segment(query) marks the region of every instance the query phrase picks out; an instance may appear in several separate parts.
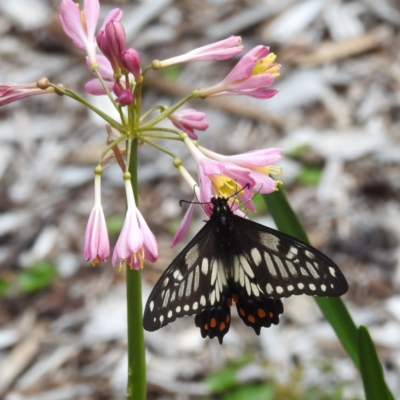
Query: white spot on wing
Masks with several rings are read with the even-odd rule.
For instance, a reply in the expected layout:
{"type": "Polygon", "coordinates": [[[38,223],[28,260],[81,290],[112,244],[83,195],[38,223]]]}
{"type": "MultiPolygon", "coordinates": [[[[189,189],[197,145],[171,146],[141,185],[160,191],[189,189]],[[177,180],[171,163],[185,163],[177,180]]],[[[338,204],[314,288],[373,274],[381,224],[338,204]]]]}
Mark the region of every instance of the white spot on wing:
{"type": "Polygon", "coordinates": [[[185,257],[185,260],[188,266],[191,267],[196,261],[198,259],[199,253],[198,245],[195,245],[189,250],[185,257]]]}
{"type": "Polygon", "coordinates": [[[254,273],[248,261],[244,256],[240,256],[240,263],[242,267],[246,273],[250,278],[252,278],[254,277],[254,273]]]}
{"type": "Polygon", "coordinates": [[[248,277],[246,276],[245,278],[246,290],[249,296],[251,296],[251,287],[250,282],[248,277]]]}
{"type": "Polygon", "coordinates": [[[151,301],[150,306],[149,304],[150,310],[151,311],[153,311],[154,307],[154,301],[151,301]]]}
{"type": "Polygon", "coordinates": [[[301,267],[300,270],[302,275],[305,276],[309,276],[308,272],[304,269],[306,268],[301,267]]]}
{"type": "Polygon", "coordinates": [[[192,288],[193,276],[193,270],[189,275],[187,280],[186,293],[185,292],[186,297],[190,296],[192,288]]]}
{"type": "Polygon", "coordinates": [[[194,302],[192,306],[193,311],[194,310],[197,310],[198,308],[198,302],[194,302]]]}
{"type": "Polygon", "coordinates": [[[245,278],[243,267],[242,269],[241,267],[239,272],[240,272],[239,276],[240,274],[239,281],[241,286],[244,286],[245,284],[244,276],[245,278]]]}
{"type": "Polygon", "coordinates": [[[251,256],[255,264],[255,265],[259,266],[260,262],[261,264],[262,259],[261,255],[258,249],[257,248],[253,248],[251,251],[251,256]]]}
{"type": "Polygon", "coordinates": [[[298,254],[298,249],[296,247],[292,246],[289,249],[289,251],[287,255],[288,260],[289,259],[292,259],[296,257],[298,254]]]}
{"type": "Polygon", "coordinates": [[[164,297],[163,300],[162,308],[166,307],[169,301],[170,294],[170,290],[168,289],[166,292],[164,297]]]}
{"type": "Polygon", "coordinates": [[[234,280],[235,282],[239,282],[240,270],[241,269],[239,264],[239,259],[238,257],[234,257],[234,280]]]}
{"type": "Polygon", "coordinates": [[[334,268],[333,267],[329,267],[329,270],[332,276],[336,277],[336,272],[334,268]]]}
{"type": "Polygon", "coordinates": [[[218,263],[215,261],[214,261],[211,268],[212,268],[211,283],[211,285],[215,285],[213,284],[215,283],[218,271],[218,263]]]}
{"type": "Polygon", "coordinates": [[[206,304],[206,299],[204,295],[202,295],[200,299],[200,304],[203,306],[207,305],[206,304]]]}
{"type": "Polygon", "coordinates": [[[260,294],[260,292],[256,284],[252,283],[251,284],[251,288],[254,295],[254,296],[258,297],[260,294]]]}
{"type": "Polygon", "coordinates": [[[313,259],[315,256],[313,253],[308,250],[305,250],[305,254],[311,259],[313,259]]]}
{"type": "Polygon", "coordinates": [[[274,265],[272,260],[270,256],[267,252],[264,252],[265,262],[266,260],[267,267],[271,275],[276,277],[277,276],[277,272],[274,265]]]}
{"type": "Polygon", "coordinates": [[[186,310],[186,312],[189,311],[190,308],[189,305],[186,304],[183,308],[185,312],[186,310]]]}
{"type": "Polygon", "coordinates": [[[209,262],[207,258],[203,258],[201,268],[202,273],[205,275],[207,275],[209,266],[209,262]]]}
{"type": "Polygon", "coordinates": [[[319,275],[312,264],[310,262],[306,262],[306,265],[312,275],[315,279],[319,278],[319,275]]]}
{"type": "Polygon", "coordinates": [[[175,270],[173,273],[173,277],[177,280],[180,281],[184,278],[183,277],[180,271],[179,270],[175,270]]]}
{"type": "Polygon", "coordinates": [[[284,290],[283,289],[281,286],[276,286],[276,291],[278,294],[282,294],[284,290]]]}
{"type": "Polygon", "coordinates": [[[178,297],[181,298],[183,296],[185,288],[185,282],[182,282],[179,288],[178,297]]]}
{"type": "Polygon", "coordinates": [[[294,286],[292,285],[288,285],[288,287],[287,287],[289,291],[293,291],[294,290],[294,286]]]}
{"type": "Polygon", "coordinates": [[[197,265],[195,270],[194,281],[193,291],[196,292],[199,287],[200,274],[200,270],[199,265],[197,265]]]}
{"type": "Polygon", "coordinates": [[[270,294],[273,292],[273,288],[271,284],[269,283],[267,283],[266,288],[267,293],[270,294]]]}
{"type": "Polygon", "coordinates": [[[167,315],[168,318],[171,318],[173,314],[172,310],[170,310],[167,315]]]}
{"type": "Polygon", "coordinates": [[[298,288],[300,289],[304,289],[304,284],[300,282],[300,283],[297,284],[298,288]]]}
{"type": "Polygon", "coordinates": [[[181,307],[179,306],[176,307],[176,312],[179,313],[181,312],[181,307]]]}
{"type": "Polygon", "coordinates": [[[260,233],[260,240],[263,245],[273,250],[278,252],[279,240],[278,238],[270,234],[264,233],[260,233]]]}
{"type": "Polygon", "coordinates": [[[311,283],[310,285],[309,283],[309,288],[313,291],[317,290],[316,289],[316,286],[315,285],[311,283]]]}
{"type": "Polygon", "coordinates": [[[289,269],[289,271],[293,276],[297,276],[298,275],[297,271],[294,266],[292,262],[290,261],[286,261],[286,263],[289,269]]]}
{"type": "Polygon", "coordinates": [[[288,274],[279,256],[273,255],[273,257],[278,267],[282,277],[285,278],[289,277],[288,276],[288,274]]]}
{"type": "Polygon", "coordinates": [[[215,290],[211,293],[210,298],[210,304],[213,305],[214,305],[216,297],[216,293],[215,290]]]}
{"type": "Polygon", "coordinates": [[[324,291],[325,292],[327,288],[326,289],[326,285],[322,284],[321,287],[322,291],[324,291]]]}

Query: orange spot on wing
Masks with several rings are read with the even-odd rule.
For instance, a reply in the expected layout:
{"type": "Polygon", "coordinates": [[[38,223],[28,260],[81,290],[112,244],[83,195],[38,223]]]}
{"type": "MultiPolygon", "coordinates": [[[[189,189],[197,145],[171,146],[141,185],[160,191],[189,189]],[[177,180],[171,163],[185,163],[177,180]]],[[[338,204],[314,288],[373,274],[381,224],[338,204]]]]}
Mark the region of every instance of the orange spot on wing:
{"type": "Polygon", "coordinates": [[[259,308],[258,311],[258,315],[260,318],[264,318],[266,315],[265,311],[263,309],[259,308]]]}
{"type": "Polygon", "coordinates": [[[204,329],[207,330],[209,329],[207,322],[204,326],[204,329]]]}
{"type": "Polygon", "coordinates": [[[230,316],[231,315],[227,314],[225,319],[227,324],[228,323],[230,322],[230,316]]]}
{"type": "Polygon", "coordinates": [[[236,294],[233,294],[232,298],[233,296],[233,301],[236,303],[238,303],[238,296],[236,294]]]}
{"type": "Polygon", "coordinates": [[[250,315],[249,314],[248,319],[252,324],[253,322],[254,324],[255,320],[254,316],[250,315]]]}
{"type": "Polygon", "coordinates": [[[217,324],[216,319],[214,318],[212,318],[210,322],[210,326],[213,328],[215,328],[217,324]]]}
{"type": "Polygon", "coordinates": [[[225,329],[226,325],[224,322],[221,322],[220,327],[219,326],[220,331],[223,331],[225,329]]]}
{"type": "Polygon", "coordinates": [[[270,318],[273,318],[274,317],[274,313],[273,312],[269,312],[269,314],[268,314],[270,318]]]}
{"type": "Polygon", "coordinates": [[[230,308],[232,305],[232,298],[231,297],[227,299],[227,304],[230,308]]]}
{"type": "Polygon", "coordinates": [[[239,311],[240,315],[244,316],[245,314],[245,310],[244,312],[243,308],[240,308],[239,311]]]}

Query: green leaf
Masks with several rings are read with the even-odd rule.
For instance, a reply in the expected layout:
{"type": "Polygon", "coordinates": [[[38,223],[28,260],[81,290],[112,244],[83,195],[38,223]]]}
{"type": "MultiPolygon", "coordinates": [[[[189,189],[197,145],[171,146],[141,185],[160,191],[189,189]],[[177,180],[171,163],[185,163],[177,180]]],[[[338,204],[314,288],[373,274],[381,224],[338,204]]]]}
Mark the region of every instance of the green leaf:
{"type": "Polygon", "coordinates": [[[247,355],[243,355],[240,359],[237,360],[233,363],[227,366],[221,370],[213,373],[207,376],[204,381],[210,388],[214,393],[220,393],[237,386],[236,374],[239,369],[250,362],[251,358],[247,355]]]}
{"type": "Polygon", "coordinates": [[[365,326],[360,326],[358,330],[359,355],[360,363],[360,371],[362,375],[366,399],[367,400],[373,400],[377,399],[384,400],[394,400],[394,399],[386,384],[381,364],[378,358],[377,353],[368,331],[365,326]]]}
{"type": "Polygon", "coordinates": [[[275,392],[273,387],[269,385],[254,384],[250,385],[241,386],[229,393],[224,396],[223,400],[271,400],[275,399],[275,392]]]}
{"type": "Polygon", "coordinates": [[[237,367],[229,366],[220,371],[206,377],[205,382],[210,388],[213,393],[220,393],[232,388],[237,385],[236,377],[236,373],[237,367]]]}
{"type": "MultiPolygon", "coordinates": [[[[346,351],[359,370],[358,350],[357,329],[346,307],[340,298],[329,298],[315,297],[315,300],[325,317],[331,325],[343,346],[346,351]]],[[[269,210],[279,230],[309,244],[308,238],[297,216],[294,212],[287,200],[283,192],[282,187],[280,190],[268,195],[263,195],[269,210]]]]}
{"type": "Polygon", "coordinates": [[[299,175],[297,176],[296,181],[301,184],[310,185],[315,185],[319,183],[322,173],[322,169],[314,167],[304,166],[303,166],[301,171],[299,175]]]}
{"type": "MultiPolygon", "coordinates": [[[[381,374],[385,390],[380,393],[387,393],[388,399],[392,400],[393,397],[385,383],[380,365],[378,371],[376,366],[379,362],[373,344],[365,327],[359,331],[353,321],[343,301],[339,298],[329,298],[315,297],[315,300],[325,317],[331,325],[347,353],[358,369],[362,372],[362,368],[366,368],[363,361],[360,359],[361,355],[360,348],[365,348],[367,340],[365,336],[369,337],[369,343],[367,349],[367,353],[363,352],[363,360],[365,361],[366,354],[371,354],[372,349],[377,361],[371,369],[370,373],[381,374]],[[359,338],[362,338],[363,343],[359,344],[359,338]]],[[[310,243],[302,226],[293,210],[287,200],[281,188],[280,190],[264,197],[270,212],[279,230],[307,243],[310,243]]],[[[383,398],[379,397],[370,397],[370,399],[383,398]]],[[[362,373],[364,379],[364,373],[362,373]]]]}
{"type": "Polygon", "coordinates": [[[32,267],[20,273],[17,278],[17,286],[24,292],[28,293],[32,293],[38,291],[47,287],[51,285],[54,280],[57,276],[57,272],[56,268],[54,264],[45,260],[41,260],[34,263],[32,267]]]}
{"type": "Polygon", "coordinates": [[[117,237],[120,232],[122,228],[124,221],[125,216],[119,215],[114,215],[109,217],[108,217],[106,221],[109,234],[112,237],[117,237]]]}
{"type": "Polygon", "coordinates": [[[164,68],[160,70],[162,77],[170,81],[177,81],[182,72],[181,67],[174,65],[176,66],[169,66],[168,68],[164,68]]]}
{"type": "Polygon", "coordinates": [[[8,280],[1,278],[0,279],[0,296],[3,296],[7,294],[11,286],[11,284],[8,280]]]}

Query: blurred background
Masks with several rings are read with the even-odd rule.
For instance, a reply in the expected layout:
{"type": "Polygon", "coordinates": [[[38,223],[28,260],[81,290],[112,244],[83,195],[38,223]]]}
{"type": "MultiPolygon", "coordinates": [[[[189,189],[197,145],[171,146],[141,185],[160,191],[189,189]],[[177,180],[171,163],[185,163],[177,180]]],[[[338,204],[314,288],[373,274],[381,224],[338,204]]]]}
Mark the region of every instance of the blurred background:
{"type": "MultiPolygon", "coordinates": [[[[306,228],[312,244],[334,259],[349,281],[350,291],[343,297],[356,323],[369,327],[394,396],[400,396],[400,74],[400,1],[391,0],[280,0],[149,0],[137,1],[101,1],[103,18],[111,8],[121,7],[129,46],[138,49],[145,67],[154,59],[165,59],[232,35],[241,35],[247,51],[257,44],[269,45],[282,65],[280,77],[273,86],[281,91],[271,101],[237,97],[192,102],[188,105],[206,113],[210,128],[198,136],[201,145],[228,155],[270,146],[285,148],[282,179],[288,198],[306,228]]],[[[105,123],[76,102],[59,96],[38,96],[0,108],[0,397],[9,400],[107,400],[124,398],[126,365],[126,316],[124,274],[108,263],[93,267],[82,259],[83,232],[93,204],[93,169],[106,141],[105,123]]],[[[148,399],[264,399],[363,399],[363,389],[358,373],[310,296],[300,296],[284,299],[285,311],[278,326],[263,330],[259,338],[235,316],[222,346],[215,340],[203,340],[192,318],[183,318],[155,333],[146,333],[149,391],[148,399]]],[[[58,18],[59,0],[18,0],[0,2],[0,82],[31,83],[44,76],[84,95],[83,86],[91,77],[80,54],[62,31],[58,18]]],[[[193,197],[172,166],[171,159],[144,145],[140,150],[140,208],[159,242],[160,256],[156,264],[147,263],[143,272],[145,301],[157,279],[184,245],[170,248],[171,238],[182,216],[179,200],[193,197]]],[[[143,110],[158,104],[171,105],[197,87],[213,85],[223,79],[238,59],[221,62],[197,62],[147,74],[143,110]]],[[[110,164],[103,174],[102,200],[112,241],[116,240],[124,218],[125,196],[120,169],[110,164]]],[[[173,142],[164,144],[183,158],[188,169],[196,171],[182,144],[173,142]]],[[[273,222],[260,198],[258,212],[253,218],[273,228],[273,222]]],[[[97,106],[111,113],[107,99],[85,95],[97,106]]],[[[203,224],[199,213],[190,233],[191,238],[203,224]]]]}

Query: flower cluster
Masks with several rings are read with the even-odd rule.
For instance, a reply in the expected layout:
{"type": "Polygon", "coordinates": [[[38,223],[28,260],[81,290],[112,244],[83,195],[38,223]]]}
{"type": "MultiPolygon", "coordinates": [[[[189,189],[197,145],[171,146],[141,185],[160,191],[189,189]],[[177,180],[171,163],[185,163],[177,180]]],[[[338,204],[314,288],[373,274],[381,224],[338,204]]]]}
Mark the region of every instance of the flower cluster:
{"type": "MultiPolygon", "coordinates": [[[[122,170],[126,190],[127,208],[125,221],[113,252],[112,263],[137,269],[142,268],[145,259],[156,262],[158,255],[157,241],[145,221],[136,204],[137,188],[131,184],[138,181],[132,176],[137,160],[133,149],[143,144],[147,144],[172,156],[174,165],[195,194],[197,201],[204,203],[203,209],[207,218],[211,215],[210,200],[214,195],[228,197],[235,214],[245,216],[238,206],[239,201],[251,211],[256,211],[252,199],[255,193],[271,193],[276,189],[278,181],[272,180],[271,175],[279,176],[281,170],[273,165],[280,160],[282,149],[273,148],[226,156],[214,152],[199,145],[196,131],[205,131],[208,127],[205,114],[192,108],[181,109],[190,99],[234,95],[243,95],[255,98],[266,99],[273,97],[278,91],[270,88],[279,74],[280,65],[275,63],[276,56],[265,46],[259,44],[242,57],[222,81],[212,86],[195,90],[182,100],[171,106],[158,105],[142,114],[142,84],[148,71],[155,71],[175,64],[199,61],[224,61],[236,56],[244,50],[240,36],[233,36],[165,60],[155,60],[147,67],[142,67],[140,55],[134,48],[126,48],[126,35],[121,21],[124,13],[118,8],[110,10],[96,34],[100,11],[99,0],[84,0],[82,11],[72,0],[61,0],[60,19],[62,27],[78,49],[85,53],[87,67],[94,76],[84,87],[87,92],[94,95],[107,95],[120,116],[118,121],[106,115],[77,94],[61,85],[55,85],[43,78],[34,83],[19,85],[11,83],[0,84],[0,106],[37,94],[55,93],[69,96],[85,105],[102,117],[107,123],[107,131],[113,133],[108,139],[106,147],[95,170],[95,203],[86,228],[83,253],[86,260],[91,260],[94,266],[110,257],[110,247],[104,213],[101,204],[101,184],[102,164],[111,158],[115,158],[122,170]],[[178,140],[183,143],[197,164],[198,180],[194,179],[177,156],[157,143],[159,138],[178,140]],[[171,129],[160,127],[159,123],[168,118],[175,128],[171,129]]],[[[173,239],[173,246],[187,234],[194,207],[191,203],[173,239]]]]}

